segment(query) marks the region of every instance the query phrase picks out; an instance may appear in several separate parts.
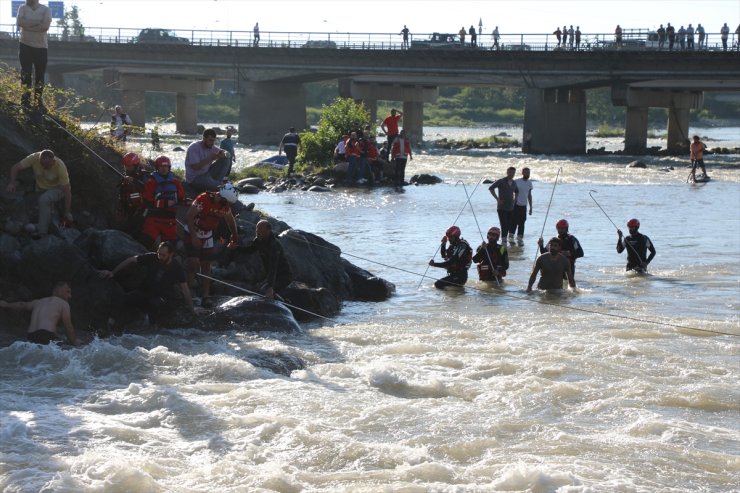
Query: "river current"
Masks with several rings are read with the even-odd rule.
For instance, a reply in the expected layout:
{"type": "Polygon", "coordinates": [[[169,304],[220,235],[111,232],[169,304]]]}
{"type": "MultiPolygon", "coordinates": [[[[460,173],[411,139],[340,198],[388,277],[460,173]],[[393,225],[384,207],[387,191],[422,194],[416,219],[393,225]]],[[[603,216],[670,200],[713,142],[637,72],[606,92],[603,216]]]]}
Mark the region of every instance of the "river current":
{"type": "MultiPolygon", "coordinates": [[[[404,194],[385,189],[343,189],[323,194],[295,192],[249,196],[261,209],[297,228],[316,233],[340,247],[348,260],[396,284],[395,296],[383,303],[348,302],[333,320],[305,324],[301,333],[167,331],[153,336],[123,335],[71,350],[20,343],[0,350],[0,486],[2,492],[399,492],[740,492],[740,160],[737,155],[707,156],[710,183],[687,185],[687,158],[646,157],[646,169],[626,168],[629,156],[571,157],[521,155],[517,150],[419,151],[406,172],[440,175],[443,184],[405,188],[404,194]],[[497,220],[494,201],[481,179],[502,177],[509,166],[532,168],[534,212],[528,219],[524,246],[510,248],[511,266],[501,289],[478,282],[473,268],[465,290],[437,291],[432,284],[444,272],[427,266],[446,228],[456,221],[473,247],[497,220]],[[586,253],[576,266],[577,289],[557,295],[523,292],[536,255],[535,243],[544,227],[545,239],[555,234],[554,222],[566,217],[586,253]],[[659,251],[646,277],[624,274],[625,256],[615,253],[616,230],[590,197],[592,195],[622,230],[630,217],[637,217],[659,251]],[[307,366],[286,376],[253,363],[274,358],[301,358],[307,366]]],[[[710,146],[740,146],[740,129],[700,129],[710,146]]],[[[274,154],[274,149],[237,149],[240,165],[274,154]]],[[[620,139],[602,139],[588,147],[619,148],[620,139]]],[[[460,137],[463,130],[431,129],[443,136],[460,137]]]]}

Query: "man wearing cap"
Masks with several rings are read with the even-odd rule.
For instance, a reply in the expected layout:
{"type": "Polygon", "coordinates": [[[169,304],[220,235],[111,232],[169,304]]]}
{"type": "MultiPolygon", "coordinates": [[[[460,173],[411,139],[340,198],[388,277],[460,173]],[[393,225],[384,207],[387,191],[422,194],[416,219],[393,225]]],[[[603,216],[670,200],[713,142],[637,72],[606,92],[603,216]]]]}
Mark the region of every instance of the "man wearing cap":
{"type": "Polygon", "coordinates": [[[51,150],[46,149],[42,151],[31,154],[13,166],[10,171],[10,179],[6,188],[7,192],[12,193],[16,191],[17,175],[20,170],[31,168],[35,177],[37,191],[40,192],[39,201],[39,220],[37,232],[40,236],[47,235],[51,221],[52,211],[58,202],[64,200],[64,223],[72,224],[71,202],[72,198],[70,181],[67,169],[63,161],[57,157],[51,150]]]}
{"type": "Polygon", "coordinates": [[[204,131],[201,140],[191,143],[187,150],[185,161],[186,176],[185,181],[194,189],[199,192],[208,191],[216,191],[225,178],[229,176],[231,169],[231,161],[226,151],[215,145],[216,133],[215,129],[209,128],[204,131]]]}
{"type": "Polygon", "coordinates": [[[628,220],[627,225],[630,234],[624,238],[622,231],[618,229],[618,241],[616,247],[617,253],[622,253],[626,248],[628,256],[626,270],[634,270],[641,274],[646,273],[648,265],[656,255],[656,250],[650,239],[645,235],[638,232],[640,225],[640,221],[635,218],[628,220]],[[646,256],[648,250],[650,251],[650,255],[646,256]]]}
{"type": "Polygon", "coordinates": [[[300,137],[296,132],[295,127],[290,127],[288,133],[285,134],[282,139],[279,146],[279,156],[282,152],[284,150],[289,163],[287,174],[289,177],[293,172],[294,166],[300,143],[300,137]]]}
{"type": "Polygon", "coordinates": [[[527,293],[531,293],[533,285],[537,277],[538,271],[540,274],[540,279],[538,285],[538,289],[548,290],[553,289],[562,289],[562,281],[566,277],[571,288],[576,288],[574,276],[567,258],[561,255],[561,239],[557,237],[552,237],[548,243],[548,252],[539,256],[536,261],[527,286],[527,293]]]}

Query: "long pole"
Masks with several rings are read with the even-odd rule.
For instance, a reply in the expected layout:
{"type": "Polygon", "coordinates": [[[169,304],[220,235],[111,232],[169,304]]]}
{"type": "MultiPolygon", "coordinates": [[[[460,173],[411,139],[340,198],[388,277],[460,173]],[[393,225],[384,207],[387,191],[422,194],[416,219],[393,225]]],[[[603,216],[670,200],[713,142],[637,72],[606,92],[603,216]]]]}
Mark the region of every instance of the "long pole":
{"type": "MultiPolygon", "coordinates": [[[[589,195],[594,202],[599,208],[602,212],[615,228],[617,232],[621,232],[620,228],[616,225],[594,197],[593,197],[592,193],[599,193],[594,190],[590,190],[589,195]]],[[[629,246],[630,248],[635,254],[640,261],[644,261],[642,257],[629,242],[623,240],[625,245],[629,246]]]]}
{"type": "MultiPolygon", "coordinates": [[[[558,168],[558,169],[552,189],[551,194],[542,227],[541,233],[539,238],[543,238],[544,231],[549,214],[554,194],[555,189],[558,181],[559,175],[562,171],[562,167],[558,168]]],[[[538,247],[536,251],[535,259],[535,263],[540,252],[538,247]]]]}
{"type": "MultiPolygon", "coordinates": [[[[462,184],[467,198],[468,198],[468,203],[470,203],[471,211],[473,215],[479,234],[483,243],[485,244],[485,240],[480,227],[473,207],[470,201],[470,197],[467,192],[464,182],[459,181],[455,184],[462,184]]],[[[501,286],[497,276],[494,271],[495,266],[494,266],[488,250],[486,246],[483,246],[488,262],[490,266],[493,277],[499,287],[501,286]]]]}
{"type": "MultiPolygon", "coordinates": [[[[453,225],[455,225],[464,211],[468,204],[469,204],[473,194],[474,194],[481,182],[482,182],[483,178],[481,178],[474,188],[472,193],[469,195],[465,194],[467,199],[464,205],[453,222],[453,225]]],[[[417,289],[421,289],[421,285],[427,274],[430,266],[428,264],[424,273],[421,278],[417,289]]],[[[432,258],[435,258],[441,247],[441,243],[437,248],[432,258]]]]}

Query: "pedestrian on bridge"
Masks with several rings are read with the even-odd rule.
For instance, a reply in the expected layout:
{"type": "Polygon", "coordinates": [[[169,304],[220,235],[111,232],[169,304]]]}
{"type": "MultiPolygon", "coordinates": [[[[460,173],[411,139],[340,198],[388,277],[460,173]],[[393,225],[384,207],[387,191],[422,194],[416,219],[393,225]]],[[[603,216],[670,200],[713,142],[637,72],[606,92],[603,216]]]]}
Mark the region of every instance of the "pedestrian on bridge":
{"type": "Polygon", "coordinates": [[[465,43],[466,31],[463,25],[458,33],[458,34],[460,38],[460,42],[461,46],[465,46],[465,43]]]}
{"type": "MultiPolygon", "coordinates": [[[[667,23],[666,32],[669,44],[669,51],[672,51],[675,42],[676,36],[676,32],[674,26],[673,26],[669,23],[667,23]]],[[[682,45],[682,50],[683,48],[683,41],[681,41],[682,45]]],[[[679,35],[680,37],[681,30],[679,30],[679,35]]],[[[680,28],[683,29],[683,26],[680,28]]]]}
{"type": "Polygon", "coordinates": [[[622,28],[618,24],[615,30],[615,41],[616,47],[617,49],[621,49],[622,45],[622,28]]]}
{"type": "Polygon", "coordinates": [[[409,35],[410,31],[405,24],[404,27],[401,31],[400,33],[403,36],[402,47],[408,49],[409,47],[409,35]]]}
{"type": "Polygon", "coordinates": [[[579,26],[577,26],[574,35],[575,33],[575,47],[576,51],[580,51],[581,36],[582,34],[579,26]]]}
{"type": "Polygon", "coordinates": [[[468,31],[468,32],[470,36],[470,42],[471,46],[477,46],[477,34],[475,29],[473,25],[471,25],[468,31]]]}
{"type": "Polygon", "coordinates": [[[556,36],[557,42],[557,47],[560,47],[561,44],[562,32],[560,29],[560,27],[556,27],[558,28],[552,33],[556,36]]]}
{"type": "Polygon", "coordinates": [[[260,39],[259,23],[257,22],[254,27],[253,30],[253,42],[255,47],[259,45],[260,39]]]}
{"type": "Polygon", "coordinates": [[[729,28],[725,22],[720,31],[722,44],[723,46],[723,51],[727,51],[727,44],[729,33],[729,28]]]}
{"type": "Polygon", "coordinates": [[[686,31],[687,37],[687,49],[690,50],[694,50],[694,38],[695,30],[690,22],[686,31]]]}
{"type": "Polygon", "coordinates": [[[492,49],[500,50],[499,49],[499,42],[500,36],[498,26],[496,26],[492,33],[492,35],[494,43],[492,47],[492,49]]]}

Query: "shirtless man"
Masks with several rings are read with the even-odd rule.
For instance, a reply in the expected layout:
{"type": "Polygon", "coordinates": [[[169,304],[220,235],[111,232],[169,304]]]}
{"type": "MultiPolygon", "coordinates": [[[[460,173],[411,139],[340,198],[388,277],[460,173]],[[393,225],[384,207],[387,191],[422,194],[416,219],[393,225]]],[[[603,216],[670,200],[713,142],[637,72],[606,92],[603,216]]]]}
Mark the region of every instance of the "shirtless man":
{"type": "Polygon", "coordinates": [[[70,307],[68,301],[72,296],[71,288],[67,282],[61,281],[55,284],[52,290],[52,296],[27,302],[7,302],[0,300],[0,308],[5,308],[31,311],[31,319],[28,330],[28,340],[38,344],[48,344],[53,341],[61,340],[57,332],[57,326],[61,320],[65,328],[67,337],[70,343],[76,346],[81,344],[76,337],[71,319],[70,307]]]}

